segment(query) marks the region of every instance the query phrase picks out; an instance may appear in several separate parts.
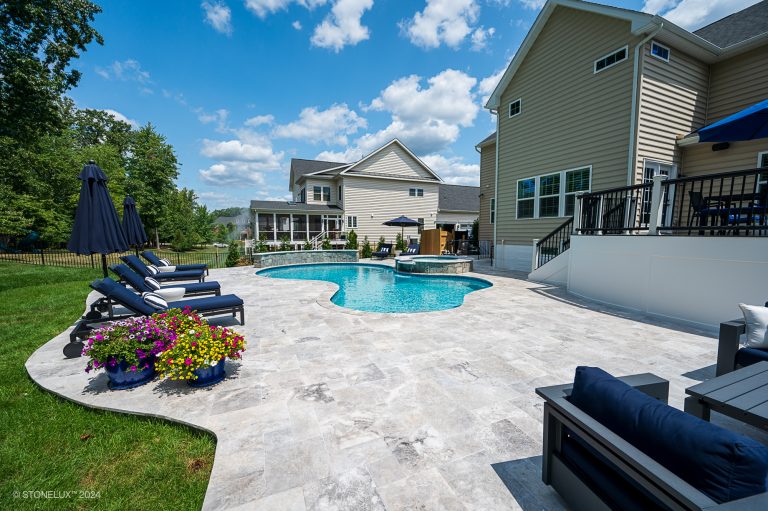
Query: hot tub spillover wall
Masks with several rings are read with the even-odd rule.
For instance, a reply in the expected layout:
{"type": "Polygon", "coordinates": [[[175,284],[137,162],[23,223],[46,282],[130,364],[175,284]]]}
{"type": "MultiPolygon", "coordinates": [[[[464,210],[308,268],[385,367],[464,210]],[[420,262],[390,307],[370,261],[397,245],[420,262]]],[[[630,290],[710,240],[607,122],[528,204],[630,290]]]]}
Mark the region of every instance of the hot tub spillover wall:
{"type": "Polygon", "coordinates": [[[445,256],[414,256],[408,257],[396,258],[396,271],[406,273],[439,273],[458,274],[471,272],[473,267],[471,259],[445,256]]]}
{"type": "Polygon", "coordinates": [[[355,250],[308,250],[304,251],[293,251],[271,252],[257,253],[253,255],[255,268],[263,268],[295,264],[327,263],[344,262],[358,262],[358,252],[355,250]]]}

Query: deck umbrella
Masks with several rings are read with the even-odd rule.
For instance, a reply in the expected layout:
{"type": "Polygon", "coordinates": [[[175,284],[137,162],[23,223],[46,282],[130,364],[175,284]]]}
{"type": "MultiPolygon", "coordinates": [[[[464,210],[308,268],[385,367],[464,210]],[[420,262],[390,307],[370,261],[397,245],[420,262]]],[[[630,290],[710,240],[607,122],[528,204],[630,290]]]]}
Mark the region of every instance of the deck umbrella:
{"type": "Polygon", "coordinates": [[[384,222],[383,225],[392,226],[401,226],[401,238],[404,238],[404,227],[416,227],[422,225],[422,222],[417,221],[404,216],[400,216],[400,217],[384,222]]]}
{"type": "Polygon", "coordinates": [[[106,185],[107,177],[92,159],[83,168],[78,178],[81,182],[80,195],[71,236],[67,245],[69,251],[82,255],[101,254],[104,277],[108,277],[106,255],[115,252],[122,252],[128,250],[129,246],[120,224],[118,216],[106,185]]]}
{"type": "Polygon", "coordinates": [[[703,128],[698,130],[699,142],[732,142],[768,138],[768,98],[754,105],[703,128]]]}
{"type": "Polygon", "coordinates": [[[123,214],[122,227],[128,244],[135,246],[136,255],[138,255],[139,247],[146,243],[148,239],[134,200],[131,196],[126,196],[123,203],[123,214]]]}

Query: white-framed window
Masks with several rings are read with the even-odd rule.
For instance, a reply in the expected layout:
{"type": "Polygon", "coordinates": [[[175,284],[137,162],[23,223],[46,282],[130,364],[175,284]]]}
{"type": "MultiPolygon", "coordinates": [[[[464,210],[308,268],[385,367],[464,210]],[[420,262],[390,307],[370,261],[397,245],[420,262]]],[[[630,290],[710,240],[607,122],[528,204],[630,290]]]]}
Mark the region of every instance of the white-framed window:
{"type": "Polygon", "coordinates": [[[669,62],[671,52],[669,48],[655,41],[652,41],[651,44],[650,54],[653,56],[666,62],[669,62]]]}
{"type": "Polygon", "coordinates": [[[517,185],[517,219],[547,218],[569,216],[573,215],[575,207],[575,197],[577,193],[591,191],[591,166],[584,166],[518,180],[517,185]]]}
{"type": "Polygon", "coordinates": [[[347,216],[347,226],[349,229],[353,229],[358,227],[358,225],[357,216],[347,216]]]}
{"type": "Polygon", "coordinates": [[[342,187],[340,184],[338,187],[338,201],[341,202],[342,202],[343,198],[342,193],[342,187]]]}
{"type": "Polygon", "coordinates": [[[410,188],[409,191],[409,196],[414,197],[423,197],[424,195],[424,190],[420,188],[410,188]]]}
{"type": "Polygon", "coordinates": [[[490,216],[489,214],[490,220],[490,224],[494,224],[495,222],[496,208],[496,199],[491,197],[490,202],[490,212],[489,210],[490,216]]]}
{"type": "Polygon", "coordinates": [[[628,46],[624,46],[624,47],[614,51],[594,61],[594,73],[598,73],[628,59],[628,46]]]}
{"type": "Polygon", "coordinates": [[[330,201],[331,189],[329,186],[313,186],[313,197],[315,201],[330,201]]]}
{"type": "Polygon", "coordinates": [[[509,116],[510,118],[518,115],[521,114],[522,108],[522,102],[521,98],[518,98],[510,103],[509,106],[509,116]]]}

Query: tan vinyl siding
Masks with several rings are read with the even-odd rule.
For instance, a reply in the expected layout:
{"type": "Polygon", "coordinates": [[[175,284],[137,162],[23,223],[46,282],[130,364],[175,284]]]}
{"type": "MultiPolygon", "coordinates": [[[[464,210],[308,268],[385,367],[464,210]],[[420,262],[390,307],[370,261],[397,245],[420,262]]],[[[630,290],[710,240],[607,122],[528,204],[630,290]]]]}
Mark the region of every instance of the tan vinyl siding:
{"type": "Polygon", "coordinates": [[[519,179],[585,166],[592,165],[592,189],[597,190],[626,185],[633,67],[633,46],[639,39],[630,35],[630,23],[612,18],[558,6],[543,29],[501,97],[500,118],[499,185],[497,211],[497,243],[529,245],[532,239],[542,237],[564,222],[565,218],[530,219],[516,220],[516,187],[519,179]],[[597,74],[593,72],[593,61],[627,45],[627,60],[597,74]],[[522,97],[522,114],[508,118],[508,103],[522,97]]]}
{"type": "Polygon", "coordinates": [[[757,166],[758,153],[768,151],[768,139],[760,139],[756,140],[731,143],[728,149],[720,151],[711,151],[712,144],[706,143],[685,147],[683,154],[683,173],[687,177],[751,169],[757,166]]]}
{"type": "Polygon", "coordinates": [[[676,165],[680,168],[681,162],[681,153],[676,143],[677,138],[705,125],[709,71],[707,65],[671,47],[669,63],[650,55],[651,42],[643,47],[643,57],[638,118],[637,157],[635,183],[642,182],[645,159],[676,165]]]}
{"type": "Polygon", "coordinates": [[[490,208],[491,200],[495,194],[495,168],[496,144],[492,143],[481,148],[480,161],[480,190],[479,237],[480,240],[493,240],[493,226],[490,222],[490,208]]]}
{"type": "Polygon", "coordinates": [[[400,146],[395,143],[387,147],[359,165],[350,170],[350,174],[356,175],[367,172],[384,173],[394,176],[408,178],[425,178],[434,179],[434,177],[428,172],[404,150],[400,146]]]}
{"type": "MultiPolygon", "coordinates": [[[[426,230],[434,228],[439,194],[437,183],[417,183],[406,181],[344,176],[345,203],[344,214],[357,216],[358,226],[356,230],[360,244],[366,235],[372,243],[383,235],[388,242],[394,243],[396,235],[401,232],[399,227],[384,226],[383,222],[403,215],[413,219],[423,218],[426,230]],[[409,188],[416,186],[424,189],[424,197],[409,197],[409,188]]],[[[418,237],[417,228],[405,228],[405,237],[418,237]]]]}
{"type": "Polygon", "coordinates": [[[463,224],[472,224],[478,217],[478,213],[468,212],[439,211],[437,215],[437,223],[444,224],[454,224],[458,223],[463,224]]]}

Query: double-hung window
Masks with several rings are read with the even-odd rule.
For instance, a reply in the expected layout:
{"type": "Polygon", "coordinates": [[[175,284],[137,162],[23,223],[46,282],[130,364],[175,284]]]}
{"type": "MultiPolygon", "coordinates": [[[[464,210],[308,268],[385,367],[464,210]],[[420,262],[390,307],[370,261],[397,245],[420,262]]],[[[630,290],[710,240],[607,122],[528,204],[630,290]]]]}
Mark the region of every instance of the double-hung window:
{"type": "Polygon", "coordinates": [[[540,177],[539,196],[539,217],[556,217],[560,215],[560,173],[556,173],[540,177]]]}
{"type": "Polygon", "coordinates": [[[589,191],[591,182],[591,167],[587,166],[523,179],[517,181],[517,219],[548,218],[574,215],[576,194],[589,191]]]}
{"type": "Polygon", "coordinates": [[[357,216],[347,216],[347,227],[350,229],[356,228],[358,227],[357,216]]]}
{"type": "Polygon", "coordinates": [[[517,218],[534,218],[535,214],[536,186],[537,178],[530,178],[526,179],[520,180],[517,183],[517,218]]]}
{"type": "Polygon", "coordinates": [[[315,201],[330,201],[331,189],[329,186],[324,187],[318,186],[313,186],[313,197],[315,201]]]}
{"type": "Polygon", "coordinates": [[[575,197],[578,192],[587,192],[590,188],[590,167],[565,171],[565,188],[564,192],[565,196],[565,210],[564,212],[565,216],[573,216],[575,207],[575,197]]]}
{"type": "Polygon", "coordinates": [[[409,191],[409,196],[414,197],[423,197],[424,193],[424,190],[420,188],[410,188],[409,191]]]}

